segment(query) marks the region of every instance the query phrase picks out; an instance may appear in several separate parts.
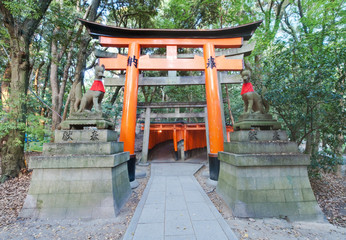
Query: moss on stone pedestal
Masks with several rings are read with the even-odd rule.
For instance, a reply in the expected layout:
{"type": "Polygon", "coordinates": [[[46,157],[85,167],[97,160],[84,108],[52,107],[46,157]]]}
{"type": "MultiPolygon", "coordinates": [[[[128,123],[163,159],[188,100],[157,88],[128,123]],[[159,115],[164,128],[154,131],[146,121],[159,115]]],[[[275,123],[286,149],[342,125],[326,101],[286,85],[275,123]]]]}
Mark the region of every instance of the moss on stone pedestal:
{"type": "Polygon", "coordinates": [[[62,219],[71,218],[91,219],[100,218],[115,218],[118,213],[130,196],[131,192],[130,184],[128,174],[127,163],[129,156],[129,152],[123,152],[123,143],[113,141],[117,134],[110,130],[73,130],[68,131],[56,131],[56,143],[45,144],[44,149],[43,156],[30,157],[29,167],[33,169],[33,173],[28,194],[22,210],[20,214],[21,217],[62,219]],[[91,133],[93,139],[89,139],[91,133]]]}
{"type": "MultiPolygon", "coordinates": [[[[323,215],[316,201],[311,188],[307,172],[307,167],[310,163],[309,156],[299,153],[296,144],[291,142],[279,140],[273,141],[272,136],[275,136],[275,131],[257,131],[257,135],[252,131],[238,131],[231,133],[231,139],[239,140],[228,143],[225,143],[225,152],[219,152],[218,158],[220,159],[220,173],[217,187],[217,191],[231,208],[234,216],[241,217],[263,218],[268,217],[286,217],[291,220],[323,220],[323,215]],[[246,137],[251,136],[251,141],[246,137]]],[[[283,138],[284,134],[277,134],[283,138]]]]}
{"type": "Polygon", "coordinates": [[[234,129],[237,130],[249,130],[253,129],[264,130],[277,130],[281,128],[281,124],[277,122],[278,121],[274,119],[273,120],[272,115],[268,114],[250,113],[246,113],[244,114],[243,114],[239,117],[239,121],[234,124],[234,129]]]}

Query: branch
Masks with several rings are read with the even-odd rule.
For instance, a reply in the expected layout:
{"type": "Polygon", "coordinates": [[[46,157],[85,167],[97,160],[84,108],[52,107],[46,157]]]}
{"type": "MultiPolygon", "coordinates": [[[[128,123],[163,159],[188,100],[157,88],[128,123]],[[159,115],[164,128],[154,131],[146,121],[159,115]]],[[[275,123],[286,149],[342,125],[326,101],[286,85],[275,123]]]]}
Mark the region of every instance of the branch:
{"type": "Polygon", "coordinates": [[[10,11],[6,8],[2,1],[0,1],[0,13],[3,15],[4,19],[4,24],[8,31],[11,37],[15,36],[14,31],[14,20],[13,16],[10,11]]]}
{"type": "Polygon", "coordinates": [[[72,38],[72,31],[70,28],[67,33],[67,36],[69,36],[69,38],[66,44],[64,45],[63,46],[59,53],[58,54],[57,58],[59,62],[66,51],[68,46],[69,46],[70,43],[72,38]]]}
{"type": "Polygon", "coordinates": [[[158,88],[158,86],[155,86],[152,92],[151,93],[149,102],[152,102],[153,100],[153,98],[158,88]]]}
{"type": "MultiPolygon", "coordinates": [[[[302,1],[298,0],[298,6],[300,18],[304,18],[303,10],[302,7],[301,2],[302,1]]],[[[308,31],[306,25],[301,21],[300,21],[303,26],[303,31],[304,29],[305,34],[308,34],[308,31]]]]}
{"type": "Polygon", "coordinates": [[[114,105],[114,103],[118,95],[120,90],[121,90],[122,86],[118,86],[115,91],[112,97],[111,101],[111,105],[114,105]]]}
{"type": "Polygon", "coordinates": [[[270,2],[269,12],[271,12],[274,2],[273,0],[270,2]]]}
{"type": "Polygon", "coordinates": [[[100,4],[101,0],[93,0],[90,6],[91,7],[90,9],[90,13],[88,17],[88,20],[91,21],[95,21],[96,19],[97,14],[97,10],[100,4]]]}
{"type": "Polygon", "coordinates": [[[261,3],[260,0],[258,0],[259,5],[263,14],[265,14],[265,12],[261,3]]]}
{"type": "Polygon", "coordinates": [[[37,3],[38,7],[37,14],[38,12],[38,17],[34,18],[32,15],[25,19],[23,23],[22,30],[23,28],[25,39],[26,37],[29,42],[31,40],[31,36],[33,35],[39,24],[49,6],[52,0],[42,0],[37,3]]]}
{"type": "Polygon", "coordinates": [[[310,130],[305,133],[300,139],[297,143],[298,145],[299,146],[302,142],[306,136],[307,136],[316,130],[318,128],[310,128],[310,130]]]}
{"type": "Polygon", "coordinates": [[[285,12],[285,16],[284,21],[287,26],[290,30],[289,32],[286,28],[285,29],[282,23],[282,29],[289,34],[292,35],[296,42],[298,42],[298,39],[295,33],[294,29],[290,23],[288,17],[286,13],[285,12]]]}
{"type": "MultiPolygon", "coordinates": [[[[283,5],[286,0],[282,0],[277,7],[276,21],[279,20],[281,20],[282,13],[281,13],[283,5]]],[[[286,6],[290,4],[289,3],[285,6],[286,7],[288,7],[286,6]]]]}
{"type": "Polygon", "coordinates": [[[145,102],[150,102],[148,100],[147,91],[145,87],[146,86],[141,86],[141,89],[143,93],[145,100],[145,102]]]}
{"type": "Polygon", "coordinates": [[[249,61],[247,59],[244,61],[245,67],[249,70],[250,70],[251,73],[253,73],[253,69],[249,61]]]}
{"type": "Polygon", "coordinates": [[[88,70],[94,67],[96,62],[98,58],[94,58],[92,62],[89,66],[86,67],[86,70],[88,70]]]}

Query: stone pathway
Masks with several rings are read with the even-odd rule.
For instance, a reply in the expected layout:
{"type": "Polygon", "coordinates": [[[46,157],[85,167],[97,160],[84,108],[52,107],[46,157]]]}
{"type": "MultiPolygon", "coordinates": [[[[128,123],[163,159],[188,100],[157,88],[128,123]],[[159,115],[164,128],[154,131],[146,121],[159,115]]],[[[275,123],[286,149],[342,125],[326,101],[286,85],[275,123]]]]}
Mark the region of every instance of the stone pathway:
{"type": "Polygon", "coordinates": [[[138,205],[135,213],[127,230],[123,239],[127,240],[131,239],[136,240],[164,240],[178,240],[182,239],[193,240],[202,240],[219,239],[217,240],[237,239],[229,226],[224,220],[193,175],[203,165],[199,164],[179,163],[152,163],[151,168],[151,176],[141,200],[138,205]]]}

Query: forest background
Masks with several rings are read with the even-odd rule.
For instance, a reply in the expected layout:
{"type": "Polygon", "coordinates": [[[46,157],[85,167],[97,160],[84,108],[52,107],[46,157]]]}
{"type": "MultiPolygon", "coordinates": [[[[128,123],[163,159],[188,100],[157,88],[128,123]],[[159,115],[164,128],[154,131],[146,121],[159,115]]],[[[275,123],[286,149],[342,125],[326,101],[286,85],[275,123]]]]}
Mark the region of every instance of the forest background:
{"type": "MultiPolygon", "coordinates": [[[[256,31],[251,41],[256,41],[256,46],[251,55],[245,58],[245,65],[252,73],[252,81],[257,92],[266,89],[265,97],[271,105],[271,113],[276,116],[288,133],[291,141],[297,142],[304,153],[311,155],[311,174],[317,169],[329,171],[334,170],[341,162],[345,144],[344,136],[345,130],[344,82],[345,78],[345,2],[340,0],[83,0],[0,0],[0,75],[1,91],[0,112],[1,182],[18,175],[21,169],[26,167],[24,156],[25,150],[38,150],[27,142],[36,141],[38,147],[44,142],[50,141],[53,132],[62,120],[66,118],[74,100],[73,91],[78,82],[82,82],[85,90],[91,85],[93,74],[92,68],[98,63],[94,51],[105,50],[126,54],[126,49],[107,49],[100,46],[97,40],[92,40],[77,18],[81,18],[104,24],[130,28],[214,29],[230,27],[262,20],[262,24],[256,31]]],[[[186,101],[205,101],[205,86],[160,86],[156,87],[139,87],[139,102],[186,101]]],[[[116,122],[121,118],[123,92],[121,87],[106,88],[106,94],[103,104],[104,112],[116,122]]],[[[222,89],[224,97],[228,97],[233,116],[236,120],[243,110],[243,105],[240,94],[240,85],[225,85],[222,89]]],[[[164,49],[143,49],[142,54],[165,54],[164,49]]],[[[151,71],[142,73],[146,76],[166,76],[168,72],[157,72],[151,71]]],[[[201,49],[178,49],[179,53],[199,53],[201,49]]],[[[225,103],[226,122],[231,123],[230,111],[225,103]]],[[[201,74],[194,72],[177,72],[179,76],[201,74]]],[[[113,77],[124,72],[109,71],[106,76],[113,77]]]]}

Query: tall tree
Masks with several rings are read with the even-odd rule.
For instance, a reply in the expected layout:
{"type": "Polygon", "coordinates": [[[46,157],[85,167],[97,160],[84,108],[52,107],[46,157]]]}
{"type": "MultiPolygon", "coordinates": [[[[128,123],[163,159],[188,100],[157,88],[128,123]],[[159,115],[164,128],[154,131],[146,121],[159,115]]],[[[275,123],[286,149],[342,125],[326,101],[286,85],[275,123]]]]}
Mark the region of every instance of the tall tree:
{"type": "Polygon", "coordinates": [[[344,144],[343,136],[345,129],[343,104],[345,95],[344,85],[345,77],[344,61],[345,57],[345,44],[342,17],[343,1],[338,0],[334,1],[311,1],[298,1],[288,9],[282,22],[283,33],[277,39],[270,52],[267,51],[265,73],[266,83],[269,89],[268,94],[269,99],[273,104],[273,109],[282,118],[290,132],[291,139],[300,143],[305,142],[305,153],[312,155],[313,164],[320,167],[329,168],[339,162],[335,156],[342,154],[340,146],[344,144]],[[323,141],[323,150],[319,149],[323,141]]]}
{"type": "Polygon", "coordinates": [[[72,3],[65,3],[61,0],[56,0],[51,4],[48,16],[49,21],[53,26],[53,30],[51,36],[49,36],[51,40],[50,44],[50,73],[49,77],[50,81],[52,100],[52,130],[54,131],[58,126],[62,119],[61,114],[65,94],[65,90],[67,83],[69,70],[72,64],[72,56],[74,52],[73,37],[75,41],[79,37],[80,31],[74,34],[74,27],[76,19],[76,15],[72,3]],[[66,55],[64,61],[62,62],[64,55],[66,55]],[[60,69],[61,74],[58,73],[60,69]]]}
{"type": "MultiPolygon", "coordinates": [[[[77,111],[77,107],[75,104],[77,100],[77,97],[82,97],[76,95],[81,95],[82,91],[82,83],[84,76],[84,71],[86,68],[86,62],[88,57],[92,52],[94,45],[91,50],[89,45],[91,38],[87,32],[82,33],[83,27],[84,26],[80,25],[77,34],[79,41],[77,59],[76,58],[77,63],[75,69],[75,73],[73,77],[73,84],[70,91],[69,95],[70,107],[70,113],[77,111]]],[[[98,13],[98,9],[102,0],[93,0],[91,3],[84,16],[86,18],[90,21],[95,21],[99,17],[98,13]]],[[[65,112],[66,112],[68,102],[65,106],[65,112]]]]}
{"type": "Polygon", "coordinates": [[[35,32],[51,1],[52,0],[20,1],[8,1],[0,0],[0,12],[3,17],[4,23],[10,38],[11,79],[10,86],[11,89],[9,97],[9,101],[11,101],[10,111],[13,117],[7,121],[13,122],[13,129],[9,130],[6,144],[1,148],[2,160],[1,165],[2,175],[1,180],[2,182],[11,177],[16,177],[21,169],[25,167],[24,154],[24,130],[26,115],[26,110],[25,97],[27,93],[29,78],[30,64],[29,60],[30,52],[30,43],[35,32]]]}

